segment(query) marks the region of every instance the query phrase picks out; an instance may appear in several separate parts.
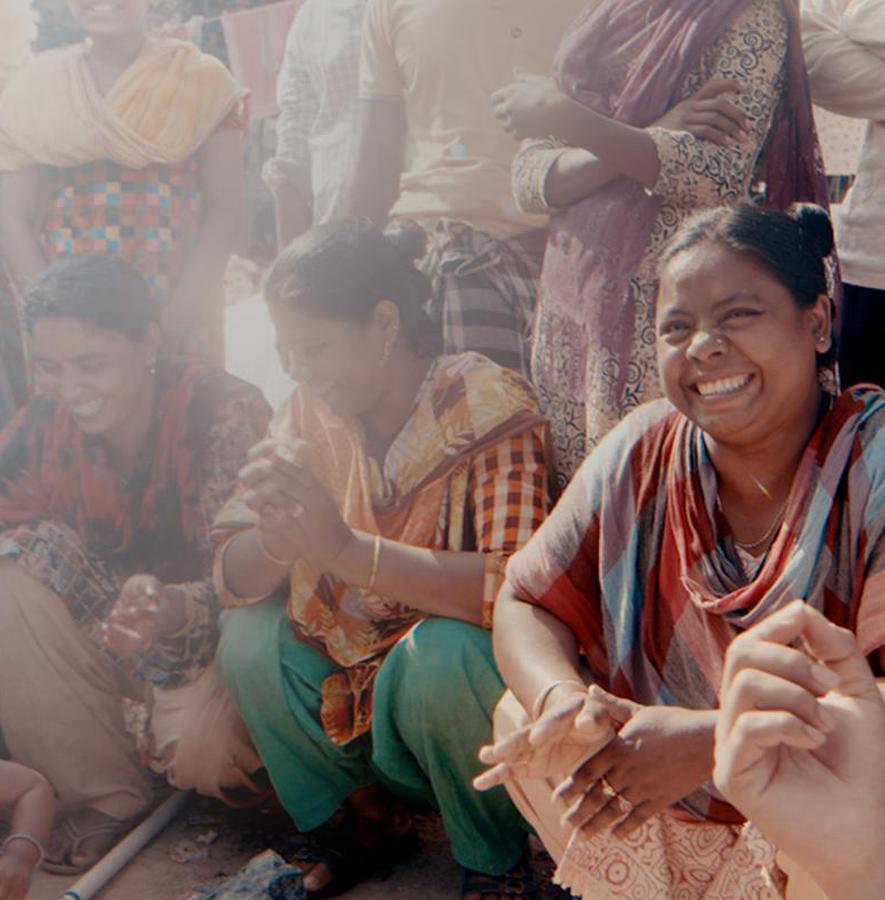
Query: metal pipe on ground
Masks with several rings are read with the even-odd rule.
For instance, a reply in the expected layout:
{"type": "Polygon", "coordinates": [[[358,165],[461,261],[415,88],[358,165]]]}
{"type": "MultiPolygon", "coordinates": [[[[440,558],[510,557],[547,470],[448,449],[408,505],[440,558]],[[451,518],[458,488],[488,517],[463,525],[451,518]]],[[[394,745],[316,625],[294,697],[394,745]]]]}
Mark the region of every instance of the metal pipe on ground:
{"type": "Polygon", "coordinates": [[[145,846],[165,829],[168,824],[182,811],[193,796],[193,791],[177,791],[168,798],[89,870],[62,896],[61,900],[92,900],[122,869],[126,867],[145,846]]]}

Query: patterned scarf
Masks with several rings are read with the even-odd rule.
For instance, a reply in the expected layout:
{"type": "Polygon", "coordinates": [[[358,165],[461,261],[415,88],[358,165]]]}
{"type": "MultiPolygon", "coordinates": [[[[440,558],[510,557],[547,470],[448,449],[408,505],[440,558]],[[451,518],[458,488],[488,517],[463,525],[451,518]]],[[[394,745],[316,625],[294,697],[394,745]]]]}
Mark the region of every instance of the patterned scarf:
{"type": "MultiPolygon", "coordinates": [[[[470,550],[467,505],[469,460],[502,440],[543,424],[528,384],[518,375],[474,353],[438,357],[419,393],[412,414],[386,454],[383,471],[368,453],[362,428],[356,420],[337,416],[307,390],[298,389],[277,415],[269,433],[284,442],[300,440],[303,463],[329,491],[347,523],[353,528],[415,546],[451,550],[470,550]]],[[[354,588],[299,561],[290,574],[289,615],[294,633],[342,667],[324,681],[321,720],[331,740],[341,745],[368,731],[371,721],[371,699],[373,683],[388,650],[422,617],[419,612],[401,603],[354,588]]],[[[253,526],[256,518],[236,494],[218,515],[212,537],[219,544],[237,532],[253,526]]]]}
{"type": "MultiPolygon", "coordinates": [[[[644,704],[707,709],[716,707],[725,651],[733,637],[797,597],[805,600],[841,626],[853,629],[866,653],[885,645],[885,472],[885,392],[860,386],[842,394],[816,429],[796,470],[782,525],[760,570],[748,580],[716,509],[717,477],[708,455],[703,433],[665,401],[651,403],[631,414],[607,436],[581,468],[551,516],[525,548],[512,557],[506,575],[522,599],[547,610],[567,624],[577,636],[595,680],[605,689],[644,704]]],[[[726,823],[742,821],[736,811],[711,794],[711,787],[687,798],[681,805],[695,816],[726,823]]]]}

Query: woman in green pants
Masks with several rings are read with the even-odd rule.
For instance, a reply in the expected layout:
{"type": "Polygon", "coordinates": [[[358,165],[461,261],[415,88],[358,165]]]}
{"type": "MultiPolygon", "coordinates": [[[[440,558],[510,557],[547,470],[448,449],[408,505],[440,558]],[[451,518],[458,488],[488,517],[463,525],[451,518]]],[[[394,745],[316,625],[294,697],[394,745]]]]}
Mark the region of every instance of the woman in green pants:
{"type": "Polygon", "coordinates": [[[414,843],[409,816],[398,798],[438,807],[456,858],[465,869],[465,898],[534,897],[524,858],[525,830],[504,794],[481,796],[472,790],[477,748],[489,737],[491,712],[502,692],[487,630],[505,559],[539,526],[548,505],[543,422],[523,378],[474,353],[439,357],[423,310],[430,286],[413,263],[423,250],[423,236],[412,227],[385,234],[365,220],[350,219],[316,228],[285,250],[269,275],[266,290],[280,350],[298,387],[280,411],[216,524],[216,586],[227,607],[217,661],[282,801],[302,832],[318,829],[341,808],[344,822],[304,859],[306,886],[313,896],[334,894],[414,843]]]}

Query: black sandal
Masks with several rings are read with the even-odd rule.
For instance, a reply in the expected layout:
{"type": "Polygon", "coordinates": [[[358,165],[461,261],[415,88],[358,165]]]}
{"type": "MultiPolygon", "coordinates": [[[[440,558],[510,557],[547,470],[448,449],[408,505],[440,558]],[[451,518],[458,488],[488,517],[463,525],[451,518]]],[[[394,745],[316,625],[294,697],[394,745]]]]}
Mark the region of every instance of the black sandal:
{"type": "Polygon", "coordinates": [[[337,896],[373,874],[388,868],[417,852],[419,844],[417,833],[411,830],[401,835],[392,836],[370,848],[350,840],[344,850],[310,841],[297,850],[290,861],[298,867],[324,865],[331,876],[328,883],[316,891],[307,891],[307,897],[316,899],[337,896]]]}
{"type": "Polygon", "coordinates": [[[462,898],[474,895],[480,896],[497,895],[518,900],[538,900],[538,893],[534,874],[528,853],[525,853],[514,867],[502,875],[491,875],[464,868],[461,893],[462,898]]]}

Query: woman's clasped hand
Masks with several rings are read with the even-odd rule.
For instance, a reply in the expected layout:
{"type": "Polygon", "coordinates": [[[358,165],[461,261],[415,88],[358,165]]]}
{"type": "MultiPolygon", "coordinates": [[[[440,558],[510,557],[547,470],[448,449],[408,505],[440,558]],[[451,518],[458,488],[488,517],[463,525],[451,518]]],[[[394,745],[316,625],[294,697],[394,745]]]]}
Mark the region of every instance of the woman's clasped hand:
{"type": "Polygon", "coordinates": [[[716,712],[670,707],[645,706],[613,695],[594,684],[583,691],[577,688],[562,696],[544,715],[493,745],[480,750],[480,760],[492,766],[474,782],[481,791],[516,778],[548,779],[564,825],[579,830],[588,837],[610,826],[618,837],[624,837],[652,817],[690,794],[710,777],[713,765],[713,740],[716,712]]]}
{"type": "Polygon", "coordinates": [[[258,528],[262,550],[276,562],[290,564],[300,559],[325,572],[333,572],[354,537],[354,532],[345,522],[333,498],[323,484],[300,462],[301,442],[296,441],[284,443],[270,437],[252,448],[249,461],[240,474],[240,481],[245,490],[243,501],[258,517],[258,528]]]}

